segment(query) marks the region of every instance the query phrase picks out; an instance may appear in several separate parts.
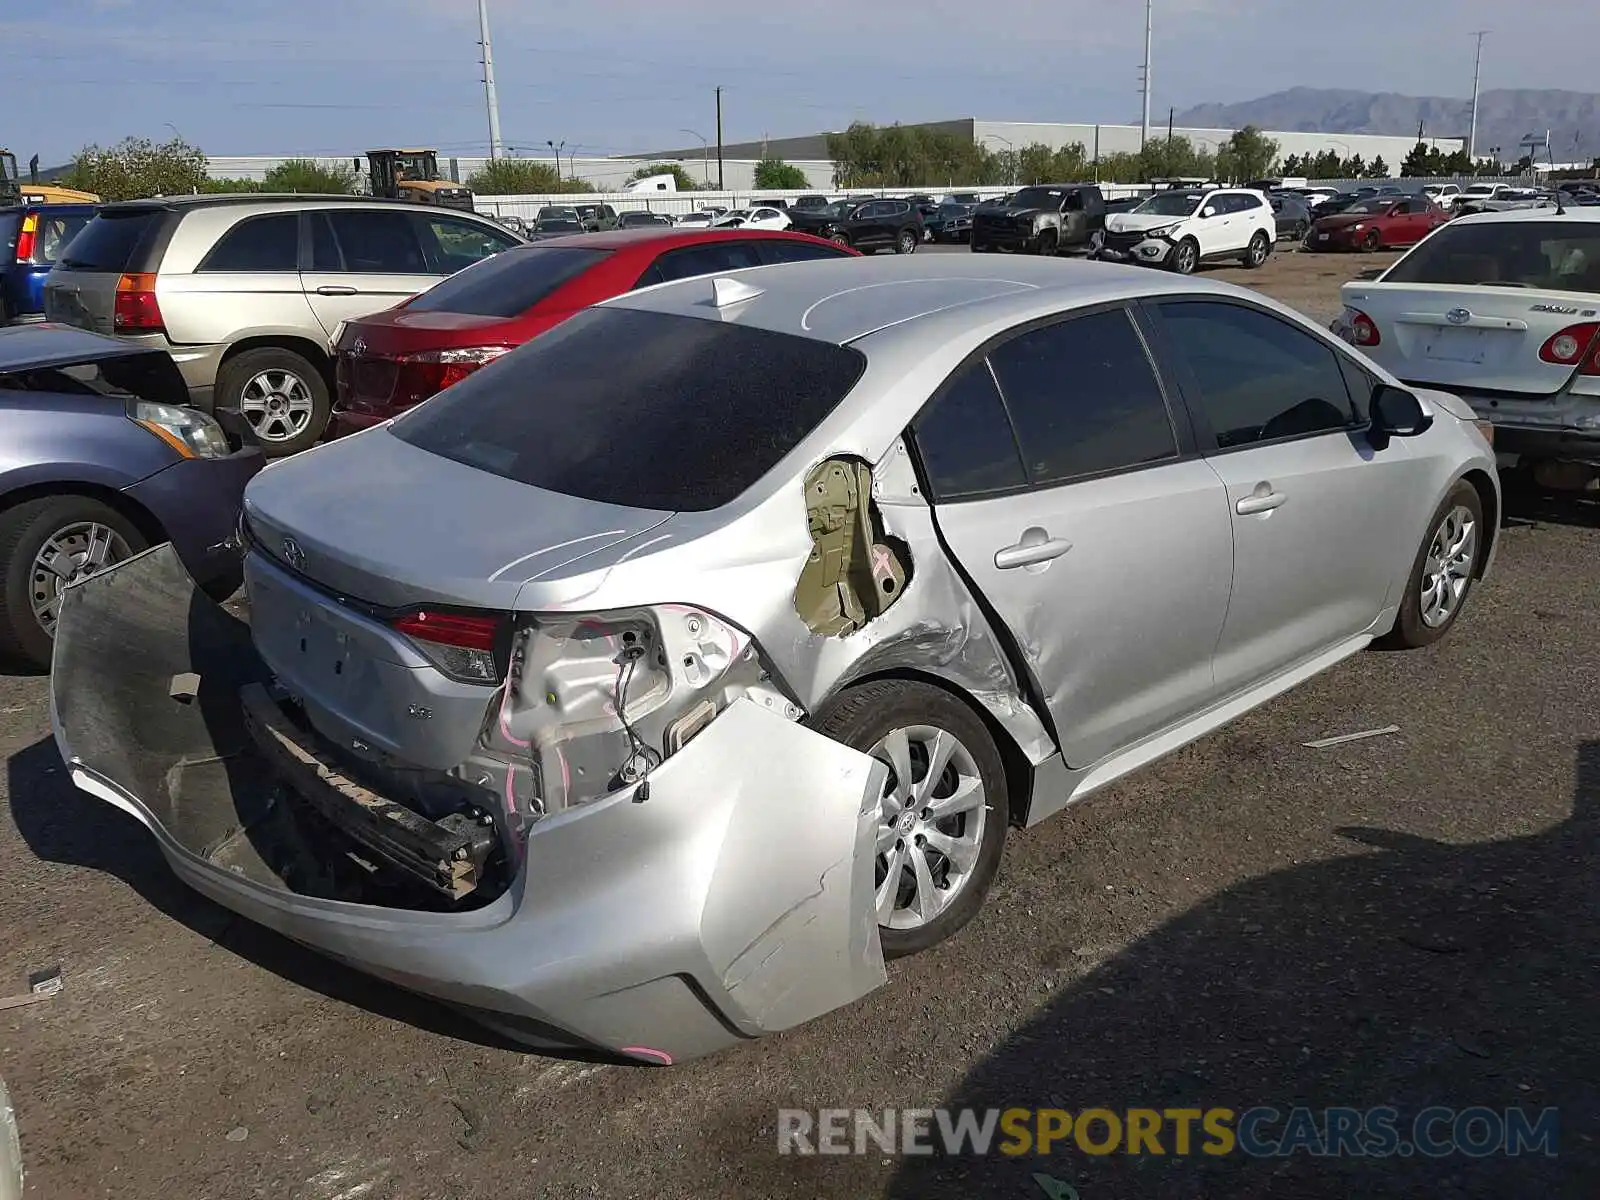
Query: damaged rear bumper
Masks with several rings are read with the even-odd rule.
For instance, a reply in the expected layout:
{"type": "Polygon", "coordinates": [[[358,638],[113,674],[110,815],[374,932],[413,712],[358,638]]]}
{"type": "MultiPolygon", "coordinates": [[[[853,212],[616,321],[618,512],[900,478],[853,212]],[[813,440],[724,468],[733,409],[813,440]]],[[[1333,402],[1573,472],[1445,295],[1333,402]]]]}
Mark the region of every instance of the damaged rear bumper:
{"type": "Polygon", "coordinates": [[[543,1030],[650,1062],[674,1062],[790,1027],[861,997],[886,981],[873,906],[874,837],[885,768],[877,761],[740,699],[649,775],[648,800],[627,789],[544,819],[530,829],[508,888],[481,908],[436,911],[381,906],[326,888],[315,877],[336,851],[321,823],[253,747],[239,699],[242,689],[270,682],[245,628],[198,592],[169,547],[159,547],[67,589],[59,618],[52,683],[52,721],[74,783],[144,823],[174,871],[200,893],[252,920],[377,977],[466,1008],[513,1035],[543,1030]]]}

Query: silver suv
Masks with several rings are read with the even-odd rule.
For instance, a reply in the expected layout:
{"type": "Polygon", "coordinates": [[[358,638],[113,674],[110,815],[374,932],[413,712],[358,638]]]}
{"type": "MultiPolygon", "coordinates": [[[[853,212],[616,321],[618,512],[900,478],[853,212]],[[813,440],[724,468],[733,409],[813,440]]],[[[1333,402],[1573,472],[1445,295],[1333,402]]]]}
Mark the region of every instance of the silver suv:
{"type": "Polygon", "coordinates": [[[177,197],[106,205],[74,241],[49,275],[44,293],[47,318],[171,351],[199,408],[237,409],[251,423],[269,456],[284,456],[308,447],[321,438],[329,418],[334,382],[329,348],[342,322],[393,306],[464,267],[525,240],[502,225],[475,215],[390,201],[326,197],[248,195],[177,197]]]}

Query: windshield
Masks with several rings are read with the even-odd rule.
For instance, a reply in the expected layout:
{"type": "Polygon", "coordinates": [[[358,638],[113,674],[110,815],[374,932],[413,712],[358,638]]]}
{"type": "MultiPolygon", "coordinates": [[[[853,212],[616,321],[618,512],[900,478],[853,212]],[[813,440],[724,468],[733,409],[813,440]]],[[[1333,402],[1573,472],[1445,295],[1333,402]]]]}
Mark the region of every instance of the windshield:
{"type": "Polygon", "coordinates": [[[1498,221],[1487,223],[1448,224],[1390,269],[1381,282],[1467,286],[1484,285],[1600,294],[1600,224],[1552,221],[1498,221]]]}
{"type": "Polygon", "coordinates": [[[554,232],[581,231],[582,227],[580,222],[572,218],[541,218],[536,223],[535,228],[536,232],[554,232]]]}
{"type": "Polygon", "coordinates": [[[725,505],[760,479],[837,407],[861,376],[867,360],[859,351],[814,339],[729,322],[622,308],[590,308],[479,370],[396,421],[391,432],[415,447],[516,482],[604,503],[664,511],[708,511],[725,505]]]}
{"type": "Polygon", "coordinates": [[[439,176],[435,155],[430,154],[402,154],[395,157],[395,168],[397,177],[403,175],[406,179],[425,181],[437,180],[439,176]]]}
{"type": "Polygon", "coordinates": [[[1349,205],[1344,211],[1346,215],[1379,214],[1386,212],[1393,206],[1391,201],[1383,201],[1366,200],[1349,205]]]}
{"type": "Polygon", "coordinates": [[[1162,192],[1149,198],[1132,210],[1135,214],[1184,217],[1193,213],[1200,205],[1201,197],[1192,193],[1162,192]]]}
{"type": "Polygon", "coordinates": [[[569,219],[575,219],[578,214],[575,208],[560,206],[545,206],[538,211],[537,218],[541,220],[548,218],[569,219]]]}
{"type": "Polygon", "coordinates": [[[1065,196],[1065,191],[1060,188],[1027,187],[1016,193],[1009,202],[1012,207],[1055,209],[1059,208],[1065,196]]]}

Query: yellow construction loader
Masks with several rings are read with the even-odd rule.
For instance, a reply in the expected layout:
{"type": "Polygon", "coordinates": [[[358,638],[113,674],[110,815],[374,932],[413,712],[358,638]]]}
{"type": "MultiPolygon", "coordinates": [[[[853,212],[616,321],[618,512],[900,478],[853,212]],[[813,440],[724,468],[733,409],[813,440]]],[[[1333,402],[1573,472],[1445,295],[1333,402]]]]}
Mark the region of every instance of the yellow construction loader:
{"type": "Polygon", "coordinates": [[[19,171],[16,156],[8,150],[0,148],[0,204],[35,203],[98,203],[101,197],[91,193],[37,182],[36,158],[30,166],[30,180],[22,181],[19,171]]]}
{"type": "MultiPolygon", "coordinates": [[[[455,181],[444,178],[439,172],[437,151],[432,149],[385,149],[366,151],[371,195],[427,205],[474,211],[472,192],[455,181]]],[[[355,163],[358,173],[362,163],[357,159],[355,163]]]]}

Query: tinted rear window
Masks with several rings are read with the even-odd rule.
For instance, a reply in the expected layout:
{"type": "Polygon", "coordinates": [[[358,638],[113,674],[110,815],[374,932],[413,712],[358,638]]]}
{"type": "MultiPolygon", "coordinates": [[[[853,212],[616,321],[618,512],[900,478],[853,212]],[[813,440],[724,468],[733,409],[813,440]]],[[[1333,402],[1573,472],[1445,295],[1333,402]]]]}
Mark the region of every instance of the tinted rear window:
{"type": "Polygon", "coordinates": [[[408,307],[414,311],[442,311],[489,317],[511,318],[522,314],[563,284],[609,255],[608,251],[588,249],[541,248],[515,248],[464,269],[417,297],[408,307]]]}
{"type": "Polygon", "coordinates": [[[1539,289],[1600,293],[1600,223],[1572,221],[1510,221],[1481,223],[1468,221],[1445,226],[1390,269],[1382,282],[1460,285],[1498,285],[1539,289]]]}
{"type": "Polygon", "coordinates": [[[121,274],[126,271],[142,238],[165,214],[161,209],[116,213],[104,212],[96,216],[72,242],[60,264],[70,269],[121,274]]]}
{"type": "Polygon", "coordinates": [[[470,376],[395,422],[391,432],[414,446],[507,479],[595,501],[666,511],[706,511],[727,504],[762,477],[844,399],[866,368],[859,351],[815,340],[720,321],[615,308],[589,309],[470,376]]]}

